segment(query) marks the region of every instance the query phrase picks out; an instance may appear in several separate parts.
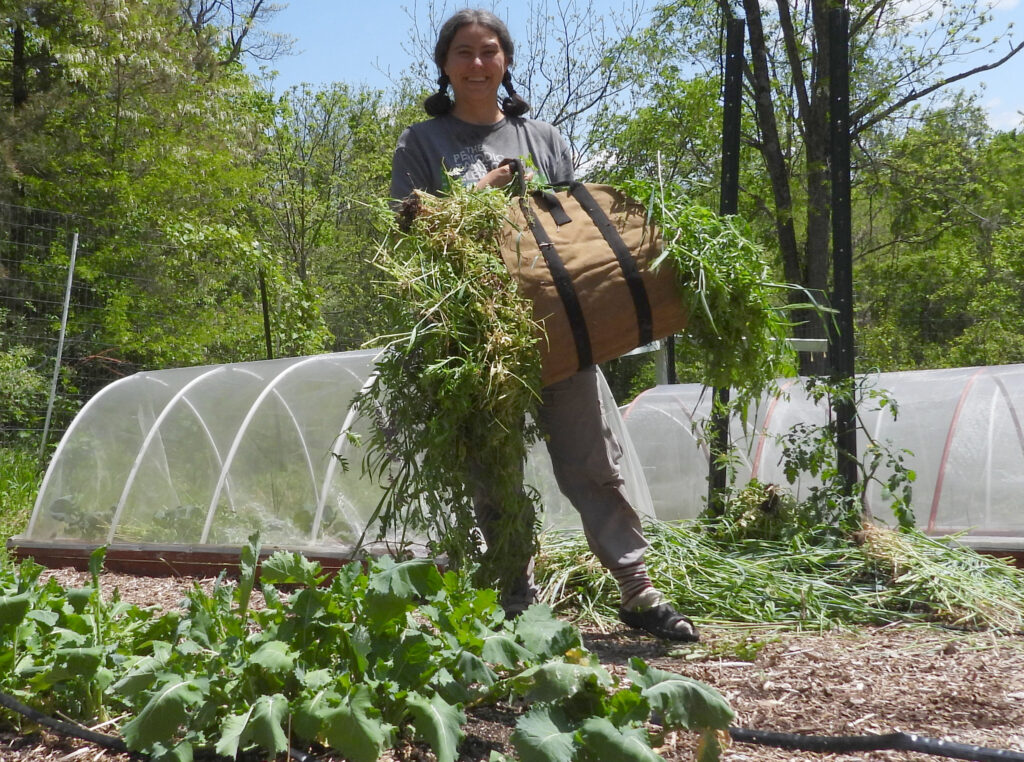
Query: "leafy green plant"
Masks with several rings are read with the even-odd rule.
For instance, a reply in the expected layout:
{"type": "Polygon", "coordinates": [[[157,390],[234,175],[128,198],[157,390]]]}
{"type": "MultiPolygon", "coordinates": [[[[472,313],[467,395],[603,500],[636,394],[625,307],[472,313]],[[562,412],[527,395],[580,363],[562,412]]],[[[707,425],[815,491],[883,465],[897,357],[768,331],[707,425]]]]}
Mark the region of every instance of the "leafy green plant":
{"type": "Polygon", "coordinates": [[[534,606],[514,622],[506,622],[493,590],[470,587],[467,574],[440,573],[431,561],[382,559],[365,566],[353,562],[329,579],[319,565],[293,553],[276,552],[259,564],[260,548],[255,536],[243,552],[237,584],[221,578],[209,594],[195,586],[188,594],[184,611],[159,614],[118,603],[105,603],[97,586],[102,550],[93,555],[91,584],[79,591],[63,591],[53,581],[38,585],[41,568],[26,562],[17,573],[5,568],[0,579],[0,688],[34,706],[88,720],[125,714],[119,727],[128,746],[160,760],[188,761],[202,748],[230,758],[253,748],[272,754],[318,743],[355,762],[371,762],[400,740],[426,743],[440,762],[455,762],[468,708],[515,696],[535,704],[521,721],[522,759],[531,759],[531,726],[545,716],[565,717],[573,730],[566,759],[594,759],[593,748],[609,739],[634,752],[622,759],[656,759],[643,721],[659,711],[664,728],[721,729],[732,715],[722,697],[706,686],[635,663],[632,686],[618,685],[582,647],[579,633],[544,606],[534,606]],[[252,606],[257,584],[266,606],[252,606]],[[663,707],[671,696],[672,712],[663,707]]]}
{"type": "MultiPolygon", "coordinates": [[[[38,453],[22,447],[0,446],[0,539],[4,540],[22,531],[27,523],[42,475],[38,460],[38,453]]],[[[0,550],[0,558],[7,551],[0,550]]]]}
{"type": "Polygon", "coordinates": [[[791,484],[803,474],[818,478],[821,483],[810,487],[808,496],[797,509],[804,525],[833,525],[847,532],[857,531],[865,519],[871,519],[864,499],[872,481],[879,482],[901,529],[910,530],[916,525],[912,511],[912,486],[917,474],[903,463],[908,451],[895,448],[891,443],[875,441],[863,422],[863,413],[870,404],[880,413],[888,411],[895,418],[898,413],[897,404],[885,391],[873,388],[865,375],[851,380],[830,380],[812,377],[803,380],[808,397],[817,404],[825,404],[828,416],[824,424],[798,423],[779,437],[783,452],[782,463],[786,476],[791,484]],[[845,483],[839,465],[836,445],[834,409],[837,403],[844,400],[851,401],[857,411],[856,428],[868,444],[856,459],[859,477],[852,489],[845,483]],[[883,481],[876,476],[883,468],[888,474],[883,481]]]}
{"type": "MultiPolygon", "coordinates": [[[[0,399],[4,400],[3,410],[0,416],[0,435],[8,427],[15,427],[28,424],[38,424],[39,413],[44,407],[47,386],[45,376],[36,369],[37,355],[29,346],[17,345],[6,348],[0,345],[0,399]]],[[[0,311],[0,325],[4,322],[5,311],[0,311]]]]}

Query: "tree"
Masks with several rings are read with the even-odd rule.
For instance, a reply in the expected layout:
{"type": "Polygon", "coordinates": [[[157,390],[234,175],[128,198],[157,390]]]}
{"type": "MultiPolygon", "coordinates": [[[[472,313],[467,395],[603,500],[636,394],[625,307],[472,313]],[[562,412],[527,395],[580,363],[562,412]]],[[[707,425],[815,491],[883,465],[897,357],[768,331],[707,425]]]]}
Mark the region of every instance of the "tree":
{"type": "MultiPolygon", "coordinates": [[[[34,6],[19,17],[28,38],[24,47],[41,55],[38,75],[26,70],[27,96],[19,107],[3,115],[0,198],[14,198],[20,205],[72,214],[82,235],[75,284],[101,302],[100,319],[73,314],[68,328],[76,349],[65,358],[85,370],[101,354],[129,367],[156,367],[265,357],[259,284],[261,275],[274,307],[271,317],[277,352],[300,353],[319,351],[327,344],[316,290],[293,276],[279,252],[262,242],[243,211],[255,197],[260,168],[257,161],[273,118],[272,99],[257,91],[238,63],[227,62],[209,69],[197,52],[195,29],[185,20],[178,0],[153,0],[149,2],[66,0],[34,6]]],[[[23,274],[62,268],[67,260],[63,245],[37,249],[15,245],[23,259],[14,264],[23,274]]],[[[19,294],[18,309],[39,312],[56,301],[41,294],[19,294]]],[[[88,392],[111,378],[98,372],[82,391],[88,392]]],[[[5,327],[18,325],[18,314],[6,315],[5,327]]],[[[41,277],[29,281],[44,288],[41,277]]],[[[36,323],[49,316],[36,313],[36,323]]]]}
{"type": "Polygon", "coordinates": [[[858,301],[858,328],[864,365],[885,370],[1024,362],[1024,346],[1018,327],[1024,318],[1020,248],[1024,193],[1015,179],[1024,168],[1024,137],[1015,132],[995,133],[986,124],[982,110],[970,100],[960,99],[923,117],[921,124],[881,147],[873,163],[862,170],[865,186],[859,212],[861,219],[857,263],[858,301]]]}
{"type": "Polygon", "coordinates": [[[187,20],[195,38],[199,56],[207,65],[211,62],[218,66],[226,66],[239,63],[245,55],[261,61],[272,61],[291,52],[294,40],[286,35],[268,31],[267,26],[275,14],[281,10],[283,6],[262,0],[180,0],[181,13],[187,20]]]}
{"type": "Polygon", "coordinates": [[[294,275],[326,294],[325,308],[335,337],[335,349],[354,349],[375,335],[377,304],[373,286],[376,276],[372,263],[379,237],[371,201],[388,196],[391,155],[401,130],[417,118],[418,98],[402,91],[389,98],[383,92],[338,83],[319,89],[305,85],[288,90],[277,103],[277,118],[263,162],[264,172],[259,204],[252,214],[263,238],[285,253],[294,275]]]}
{"type": "MultiPolygon", "coordinates": [[[[833,5],[825,0],[780,1],[767,5],[754,0],[743,0],[748,48],[745,81],[746,123],[744,142],[758,153],[767,184],[745,184],[747,209],[769,215],[785,279],[821,294],[828,294],[830,277],[830,194],[828,162],[828,64],[829,58],[828,17],[833,5]]],[[[897,118],[912,118],[914,105],[973,74],[999,66],[1021,50],[1023,44],[1012,44],[1004,55],[993,52],[1004,34],[984,44],[977,38],[991,18],[986,9],[967,2],[920,7],[863,0],[853,0],[850,8],[851,134],[861,148],[870,146],[872,134],[882,129],[898,130],[897,118]],[[945,75],[944,68],[967,51],[989,51],[990,62],[972,69],[945,75]]],[[[741,12],[724,0],[715,5],[697,0],[677,0],[658,6],[653,23],[635,44],[634,72],[653,61],[659,74],[669,73],[680,87],[719,58],[721,22],[741,12]]],[[[822,336],[823,328],[811,314],[797,333],[822,336]]],[[[674,124],[679,133],[692,129],[691,121],[674,124]]]]}

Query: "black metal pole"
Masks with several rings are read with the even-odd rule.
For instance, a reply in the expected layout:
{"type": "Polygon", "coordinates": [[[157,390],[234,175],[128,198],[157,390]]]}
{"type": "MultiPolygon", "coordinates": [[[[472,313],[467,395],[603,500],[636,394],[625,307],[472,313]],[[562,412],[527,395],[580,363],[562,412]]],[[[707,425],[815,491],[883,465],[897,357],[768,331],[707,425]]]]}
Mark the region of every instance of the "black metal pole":
{"type": "Polygon", "coordinates": [[[830,74],[830,169],[832,213],[833,283],[832,306],[836,311],[830,337],[830,354],[834,379],[849,387],[850,395],[843,395],[835,404],[838,465],[848,495],[852,495],[858,479],[856,429],[856,404],[852,394],[854,374],[854,335],[850,174],[849,83],[849,11],[842,7],[829,12],[830,74]]]}
{"type": "MultiPolygon", "coordinates": [[[[723,90],[723,115],[720,199],[720,214],[725,215],[737,214],[738,208],[740,135],[741,128],[742,76],[744,33],[744,19],[732,18],[727,24],[725,75],[723,90]]],[[[731,391],[727,388],[715,388],[712,397],[712,403],[708,508],[713,515],[720,515],[724,510],[724,500],[727,483],[727,470],[720,457],[729,451],[729,417],[727,409],[731,391]]]]}
{"type": "Polygon", "coordinates": [[[259,274],[259,283],[263,316],[263,321],[266,349],[267,359],[273,359],[273,350],[270,317],[269,302],[264,271],[260,267],[259,274]]]}

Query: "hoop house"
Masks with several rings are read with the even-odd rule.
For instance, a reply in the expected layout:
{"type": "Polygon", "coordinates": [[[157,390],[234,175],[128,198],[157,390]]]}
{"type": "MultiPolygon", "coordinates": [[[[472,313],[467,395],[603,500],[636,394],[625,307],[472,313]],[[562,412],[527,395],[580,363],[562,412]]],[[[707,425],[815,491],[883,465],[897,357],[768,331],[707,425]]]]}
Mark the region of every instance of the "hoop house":
{"type": "MultiPolygon", "coordinates": [[[[918,475],[913,487],[913,508],[918,525],[930,535],[965,533],[964,542],[980,550],[1024,552],[1024,511],[1021,506],[1024,484],[1024,364],[876,374],[866,379],[871,387],[885,391],[898,405],[898,416],[863,408],[860,414],[873,440],[910,451],[904,463],[918,475]]],[[[711,392],[696,384],[657,386],[644,392],[623,409],[623,417],[649,486],[656,514],[663,519],[693,518],[704,508],[707,490],[708,452],[693,428],[708,418],[711,392]]],[[[809,399],[795,379],[783,382],[781,395],[763,398],[751,413],[748,432],[734,419],[730,436],[738,451],[737,481],[742,484],[753,476],[765,483],[786,484],[778,437],[797,423],[824,424],[828,410],[809,399]]],[[[867,493],[868,508],[881,519],[895,521],[890,506],[878,483],[871,483],[867,493]]],[[[813,483],[804,479],[791,486],[798,499],[813,483]]],[[[858,442],[858,453],[863,453],[868,443],[863,433],[858,442]]],[[[889,473],[880,471],[877,475],[883,481],[889,473]]]]}
{"type": "MultiPolygon", "coordinates": [[[[376,532],[368,525],[382,491],[361,473],[361,452],[354,442],[369,429],[351,408],[352,399],[371,376],[376,350],[138,373],[113,383],[94,396],[76,417],[57,448],[46,473],[26,532],[8,542],[19,557],[31,556],[48,565],[84,565],[93,549],[106,545],[108,568],[155,573],[190,573],[237,564],[240,547],[258,530],[265,548],[292,548],[321,560],[328,569],[347,560],[362,537],[375,538],[376,532]]],[[[557,490],[546,452],[541,445],[530,454],[526,478],[543,496],[548,525],[562,527],[576,524],[575,512],[557,490]]],[[[624,470],[630,495],[643,513],[652,513],[651,501],[634,454],[627,448],[624,470]]],[[[605,386],[605,410],[611,426],[622,431],[618,410],[605,386]]]]}

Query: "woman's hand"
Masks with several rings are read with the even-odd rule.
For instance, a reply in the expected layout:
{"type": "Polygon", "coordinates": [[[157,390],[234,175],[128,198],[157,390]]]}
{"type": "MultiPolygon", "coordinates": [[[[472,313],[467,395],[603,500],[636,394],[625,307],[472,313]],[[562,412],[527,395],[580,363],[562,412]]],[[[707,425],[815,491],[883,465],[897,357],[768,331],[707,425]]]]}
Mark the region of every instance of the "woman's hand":
{"type": "MultiPolygon", "coordinates": [[[[493,188],[501,188],[506,186],[512,182],[515,174],[514,167],[510,164],[504,164],[490,171],[481,178],[476,184],[476,189],[493,188]]],[[[528,180],[532,178],[533,172],[525,172],[525,179],[528,180]]]]}

